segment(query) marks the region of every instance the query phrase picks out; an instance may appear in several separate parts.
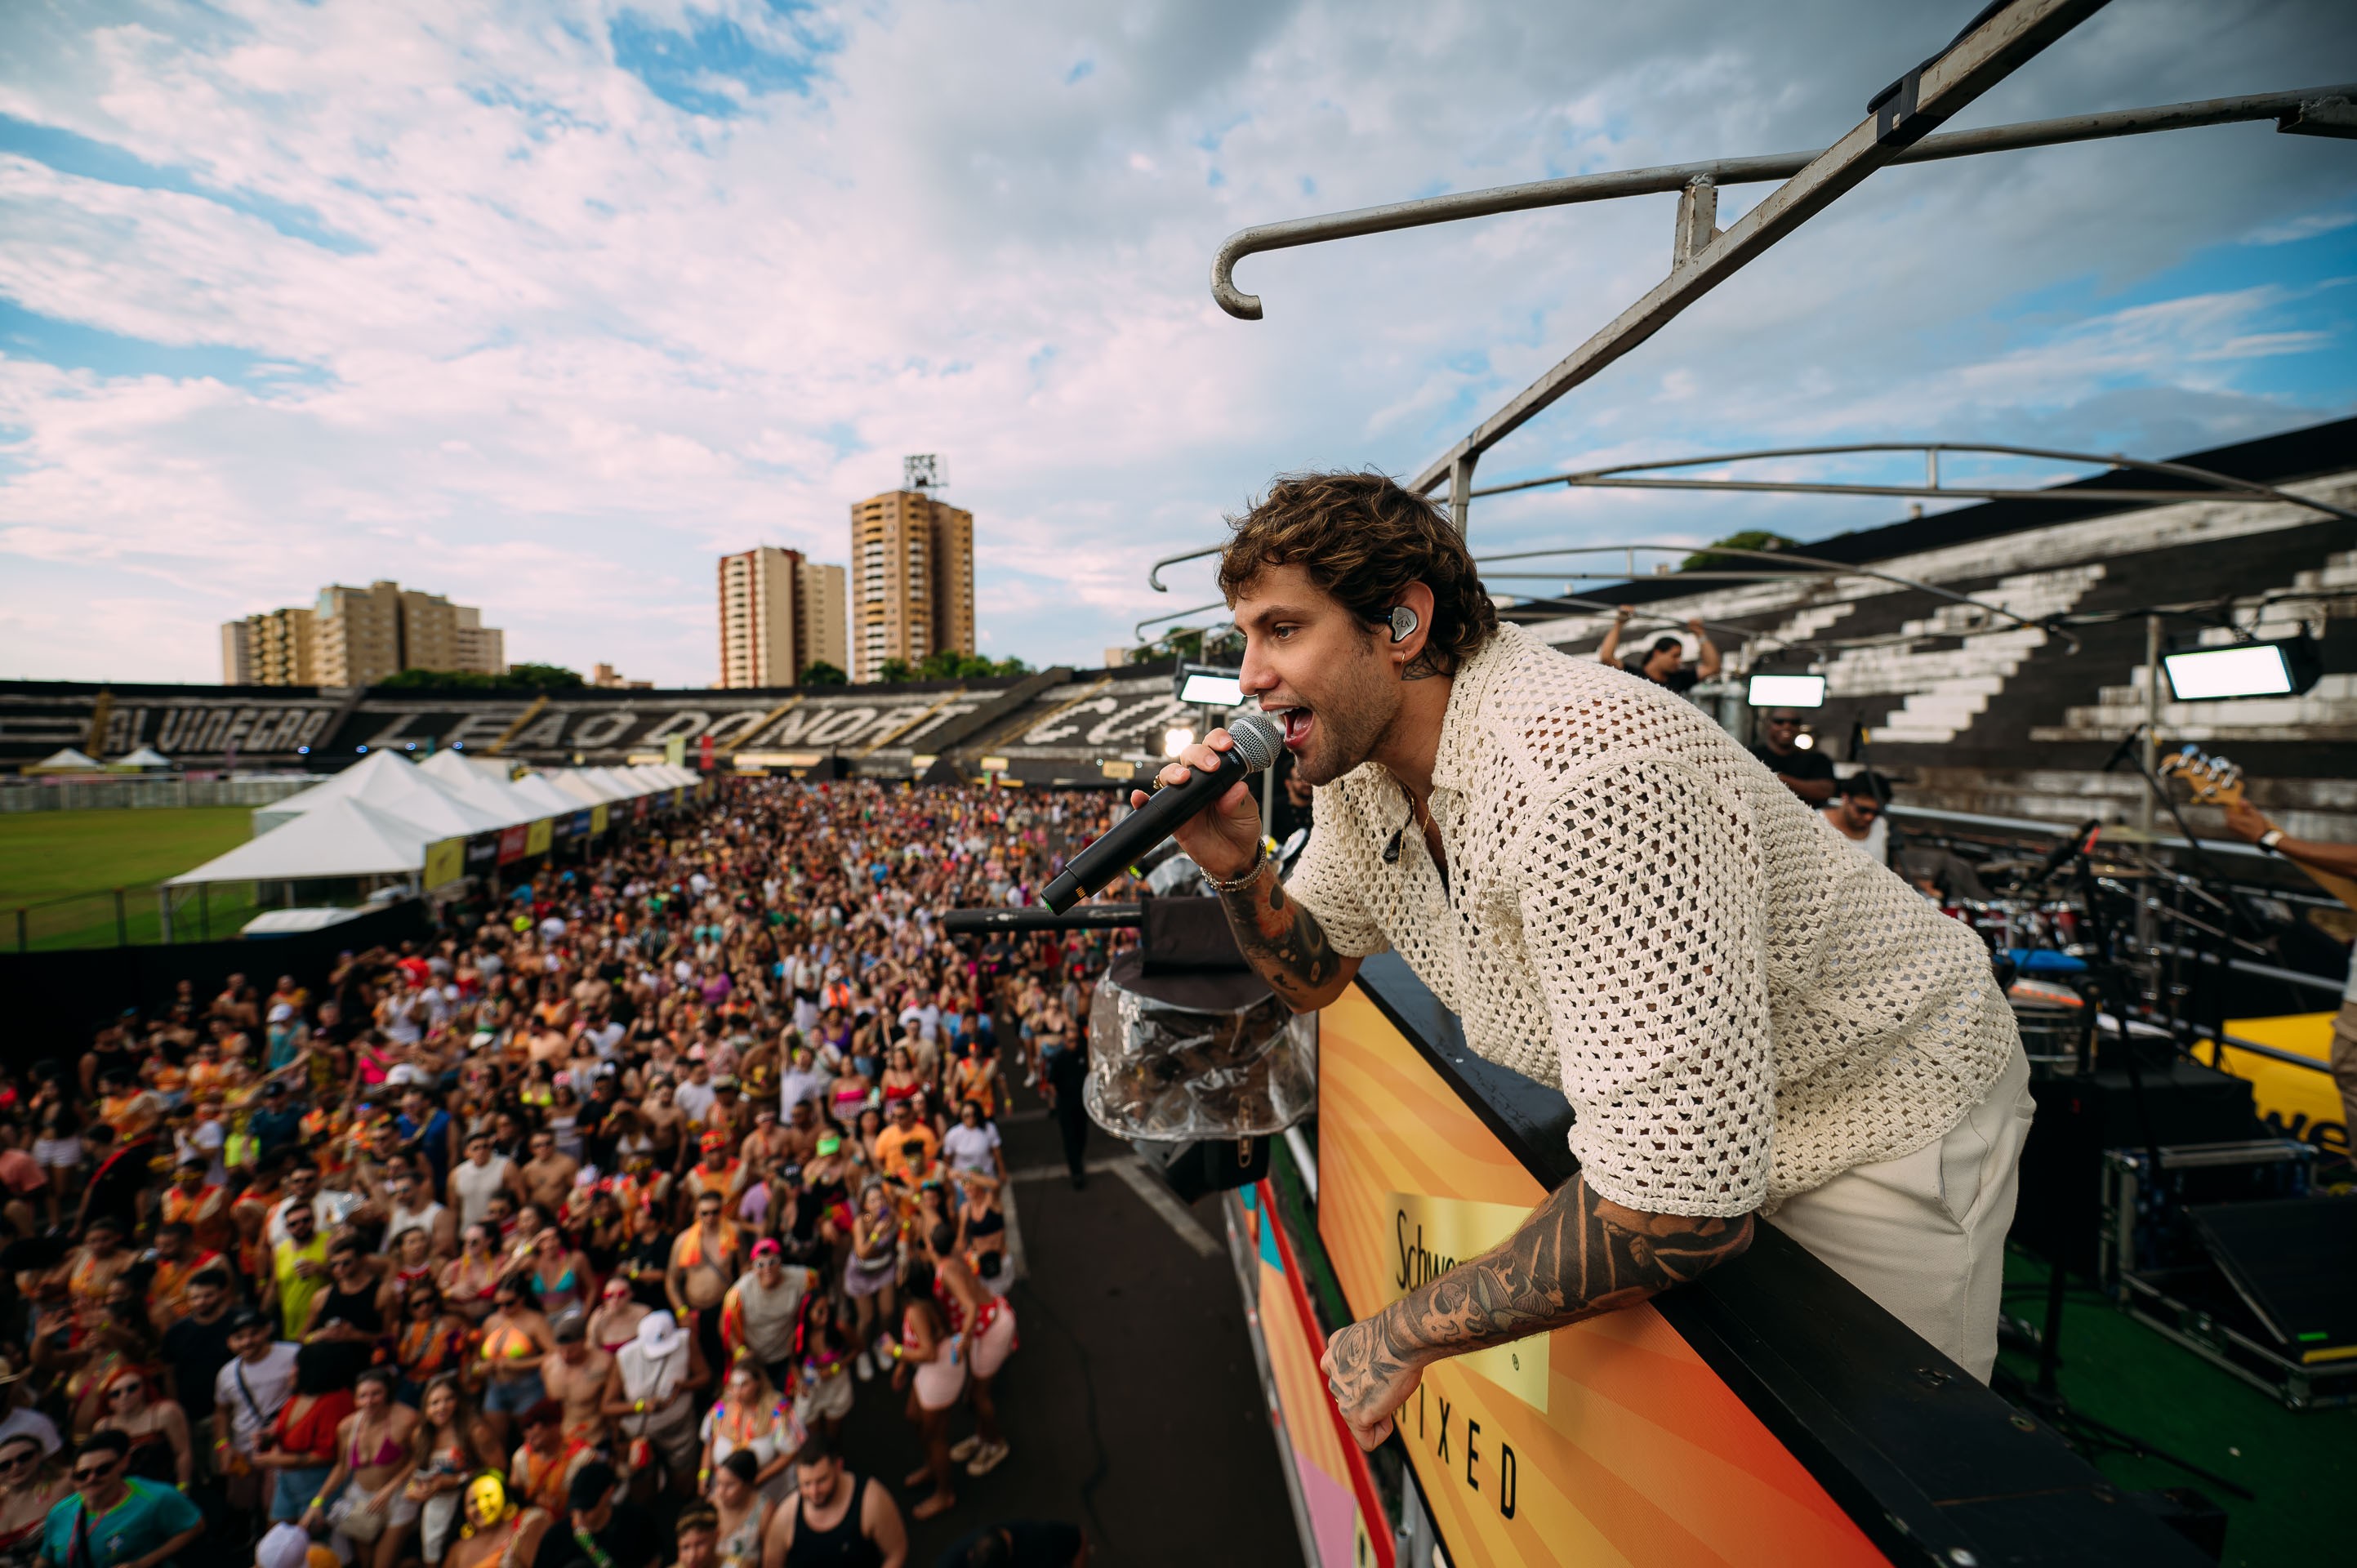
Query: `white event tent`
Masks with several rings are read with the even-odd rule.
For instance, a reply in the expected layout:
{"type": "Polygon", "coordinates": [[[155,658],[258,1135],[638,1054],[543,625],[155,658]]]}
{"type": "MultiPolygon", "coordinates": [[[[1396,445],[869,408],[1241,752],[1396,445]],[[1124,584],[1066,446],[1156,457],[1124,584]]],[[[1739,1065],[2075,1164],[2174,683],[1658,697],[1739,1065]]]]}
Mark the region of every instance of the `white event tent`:
{"type": "Polygon", "coordinates": [[[486,809],[468,802],[455,790],[396,753],[379,751],[307,790],[253,810],[256,834],[267,833],[337,798],[357,800],[409,820],[438,838],[468,834],[510,825],[529,819],[517,812],[486,809]]]}
{"type": "Polygon", "coordinates": [[[489,758],[468,758],[455,751],[443,751],[415,766],[419,774],[465,802],[499,818],[499,826],[511,826],[548,814],[517,797],[506,766],[489,758]]]}
{"type": "Polygon", "coordinates": [[[171,880],[176,884],[270,881],[414,874],[424,869],[428,846],[443,841],[511,828],[682,787],[695,781],[693,773],[667,767],[554,769],[511,779],[507,763],[446,751],[417,764],[393,751],[379,751],[308,789],[253,811],[254,840],[171,880]]]}
{"type": "Polygon", "coordinates": [[[104,765],[78,749],[70,746],[61,748],[38,762],[25,766],[21,771],[27,775],[93,773],[103,771],[104,765]]]}
{"type": "Polygon", "coordinates": [[[426,843],[434,836],[402,817],[350,797],[337,797],[170,881],[176,886],[200,883],[254,882],[404,875],[422,868],[426,843]]]}
{"type": "Polygon", "coordinates": [[[520,800],[530,802],[535,818],[570,815],[585,808],[586,802],[554,784],[548,776],[535,773],[517,780],[510,786],[511,793],[520,800]]]}

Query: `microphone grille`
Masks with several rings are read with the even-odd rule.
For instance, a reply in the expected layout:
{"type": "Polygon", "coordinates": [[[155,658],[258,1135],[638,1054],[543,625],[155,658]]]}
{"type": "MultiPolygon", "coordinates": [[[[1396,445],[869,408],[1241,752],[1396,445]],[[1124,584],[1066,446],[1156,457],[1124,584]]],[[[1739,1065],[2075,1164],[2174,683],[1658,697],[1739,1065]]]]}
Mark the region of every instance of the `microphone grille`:
{"type": "Polygon", "coordinates": [[[1233,750],[1246,765],[1247,771],[1256,772],[1270,767],[1283,749],[1282,733],[1272,721],[1257,714],[1244,714],[1234,716],[1226,726],[1234,743],[1233,750]]]}

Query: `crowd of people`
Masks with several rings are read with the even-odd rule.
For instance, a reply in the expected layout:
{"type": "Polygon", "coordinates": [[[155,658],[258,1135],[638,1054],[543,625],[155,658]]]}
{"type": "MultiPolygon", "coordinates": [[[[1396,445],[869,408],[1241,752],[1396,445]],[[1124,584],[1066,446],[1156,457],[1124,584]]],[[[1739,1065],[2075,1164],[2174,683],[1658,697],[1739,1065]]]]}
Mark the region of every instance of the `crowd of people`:
{"type": "MultiPolygon", "coordinates": [[[[959,943],[939,928],[946,908],[1023,902],[1058,867],[1060,848],[1104,827],[1093,806],[978,789],[731,781],[714,797],[456,916],[437,938],[347,956],[316,992],[286,976],[266,993],[242,976],[109,1023],[78,1057],[0,1064],[0,1180],[18,1300],[0,1375],[0,1567],[147,1568],[175,1560],[390,1568],[647,1568],[904,1563],[908,1519],[939,1516],[1009,1458],[994,1390],[1021,1367],[999,1125],[1019,1079],[1072,1122],[1091,983],[1108,958],[1103,933],[959,943]],[[843,1426],[856,1400],[898,1401],[909,1424],[901,1453],[845,1453],[843,1426]]],[[[944,1562],[1073,1563],[1087,1553],[1075,1528],[1018,1521],[974,1532],[944,1562]]]]}

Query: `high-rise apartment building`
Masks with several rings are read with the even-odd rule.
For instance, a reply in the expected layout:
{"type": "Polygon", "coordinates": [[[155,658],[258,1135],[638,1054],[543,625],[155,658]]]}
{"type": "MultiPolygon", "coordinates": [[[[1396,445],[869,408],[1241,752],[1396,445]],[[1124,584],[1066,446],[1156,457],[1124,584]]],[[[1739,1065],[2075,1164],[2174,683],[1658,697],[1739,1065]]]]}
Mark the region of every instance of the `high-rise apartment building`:
{"type": "Polygon", "coordinates": [[[308,685],[317,683],[315,614],[309,607],[293,607],[251,616],[221,625],[223,683],[235,685],[308,685]]]}
{"type": "Polygon", "coordinates": [[[795,550],[766,546],[720,558],[717,572],[720,687],[731,688],[799,685],[805,669],[821,660],[843,670],[848,661],[845,615],[845,573],[843,566],[812,562],[795,550]]]}
{"type": "Polygon", "coordinates": [[[224,622],[221,627],[221,646],[222,684],[237,686],[263,683],[255,676],[253,651],[252,621],[259,617],[224,622]]]}
{"type": "Polygon", "coordinates": [[[933,652],[950,650],[975,653],[973,514],[934,499],[920,489],[904,489],[856,502],[851,509],[853,680],[877,681],[887,660],[899,660],[914,667],[933,652]]]}
{"type": "Polygon", "coordinates": [[[322,590],[314,607],[293,607],[245,618],[222,626],[223,676],[225,683],[341,686],[371,684],[403,670],[416,668],[500,674],[506,670],[503,631],[482,624],[480,609],[451,604],[447,598],[379,581],[363,589],[333,585],[322,590]]]}
{"type": "Polygon", "coordinates": [[[504,656],[504,630],[481,625],[481,611],[477,607],[451,606],[454,616],[453,646],[457,662],[447,668],[502,674],[509,667],[504,656]]]}

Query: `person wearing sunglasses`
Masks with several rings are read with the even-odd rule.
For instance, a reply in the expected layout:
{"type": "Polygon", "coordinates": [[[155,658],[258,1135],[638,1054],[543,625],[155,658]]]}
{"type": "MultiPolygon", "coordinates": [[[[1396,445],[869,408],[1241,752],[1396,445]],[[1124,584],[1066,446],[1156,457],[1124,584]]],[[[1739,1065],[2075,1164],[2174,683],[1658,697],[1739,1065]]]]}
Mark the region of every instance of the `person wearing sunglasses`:
{"type": "Polygon", "coordinates": [[[1889,865],[1890,849],[1889,825],[1883,815],[1890,795],[1889,783],[1876,773],[1865,770],[1841,782],[1839,797],[1821,813],[1829,825],[1878,865],[1889,865]]]}
{"type": "Polygon", "coordinates": [[[193,1479],[193,1449],[186,1412],[140,1369],[126,1369],[117,1373],[105,1391],[106,1412],[99,1419],[96,1429],[120,1431],[130,1442],[125,1473],[138,1477],[186,1487],[193,1479]]]}
{"type": "Polygon", "coordinates": [[[17,1432],[0,1438],[0,1563],[27,1563],[38,1551],[49,1511],[70,1487],[67,1477],[48,1458],[40,1437],[30,1432],[17,1432]]]}
{"type": "Polygon", "coordinates": [[[1794,795],[1810,805],[1823,807],[1835,797],[1838,784],[1832,758],[1824,750],[1806,744],[1801,714],[1790,708],[1769,709],[1760,716],[1760,740],[1749,749],[1794,795]]]}
{"type": "Polygon", "coordinates": [[[194,1543],[203,1532],[204,1520],[197,1506],[172,1487],[124,1474],[130,1439],[117,1430],[97,1431],[80,1446],[71,1473],[75,1492],[55,1504],[48,1517],[38,1563],[45,1568],[159,1568],[194,1543]]]}

